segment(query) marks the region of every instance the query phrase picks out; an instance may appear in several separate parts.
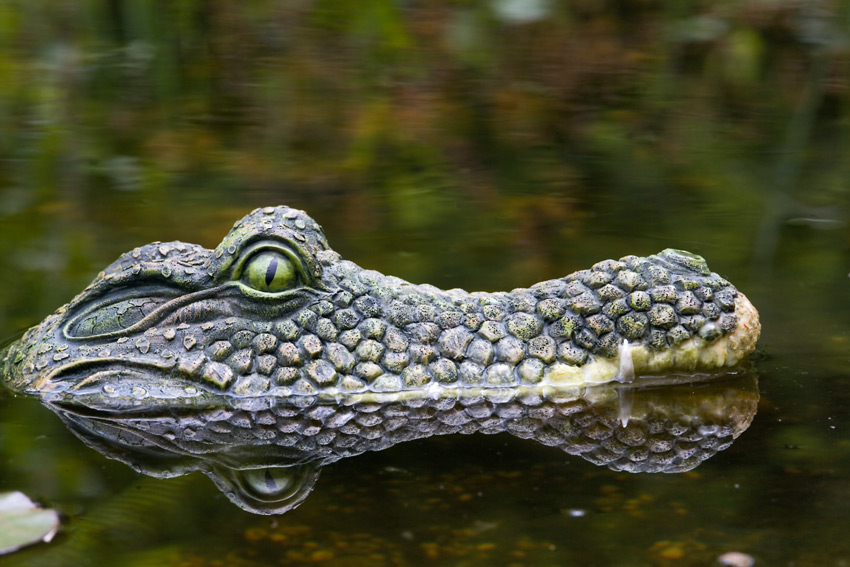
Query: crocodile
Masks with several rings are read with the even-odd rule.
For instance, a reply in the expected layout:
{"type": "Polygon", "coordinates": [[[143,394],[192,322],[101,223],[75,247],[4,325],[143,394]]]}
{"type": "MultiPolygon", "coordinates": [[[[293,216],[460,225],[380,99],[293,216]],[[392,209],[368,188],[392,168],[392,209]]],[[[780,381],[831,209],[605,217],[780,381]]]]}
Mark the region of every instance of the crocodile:
{"type": "MultiPolygon", "coordinates": [[[[700,459],[661,443],[652,451],[634,451],[635,443],[606,446],[601,457],[598,448],[564,444],[579,424],[564,418],[594,405],[590,400],[620,396],[619,412],[606,428],[627,427],[631,416],[630,388],[733,373],[753,353],[761,330],[757,311],[743,293],[709,268],[703,257],[671,248],[647,257],[630,256],[600,262],[566,276],[507,292],[471,292],[414,284],[358,266],[331,249],[320,226],[303,211],[283,206],[257,209],[238,221],[215,250],[181,242],[156,242],[131,250],[104,269],[86,289],[0,354],[0,381],[14,392],[35,397],[59,414],[82,439],[98,449],[106,438],[124,443],[121,458],[133,466],[130,453],[156,454],[168,463],[155,468],[160,477],[202,469],[235,503],[257,513],[281,513],[303,501],[321,466],[340,458],[434,434],[504,431],[541,440],[620,470],[673,472],[692,468],[700,459]]],[[[135,467],[151,474],[151,465],[135,467]]]]}

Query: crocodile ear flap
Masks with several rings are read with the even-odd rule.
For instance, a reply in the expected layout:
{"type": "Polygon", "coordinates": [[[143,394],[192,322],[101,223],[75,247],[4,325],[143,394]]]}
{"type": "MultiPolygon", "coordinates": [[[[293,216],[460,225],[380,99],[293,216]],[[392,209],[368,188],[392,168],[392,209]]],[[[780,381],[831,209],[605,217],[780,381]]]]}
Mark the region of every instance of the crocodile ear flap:
{"type": "Polygon", "coordinates": [[[321,267],[316,257],[319,252],[330,249],[320,226],[305,212],[283,206],[257,209],[237,222],[221,243],[217,246],[210,260],[208,272],[218,284],[225,283],[232,275],[236,265],[244,256],[246,249],[256,247],[257,243],[263,242],[276,243],[293,252],[299,256],[309,280],[317,281],[321,280],[321,267]]]}
{"type": "Polygon", "coordinates": [[[298,506],[312,490],[319,476],[321,468],[317,462],[293,465],[240,470],[216,465],[209,471],[204,471],[234,504],[251,513],[267,515],[282,514],[298,506]]]}

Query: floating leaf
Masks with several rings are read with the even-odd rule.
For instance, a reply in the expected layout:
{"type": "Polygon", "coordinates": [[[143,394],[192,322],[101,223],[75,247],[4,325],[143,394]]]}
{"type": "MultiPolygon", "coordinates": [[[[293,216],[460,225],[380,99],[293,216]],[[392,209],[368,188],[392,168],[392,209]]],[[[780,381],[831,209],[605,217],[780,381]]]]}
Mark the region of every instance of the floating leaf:
{"type": "Polygon", "coordinates": [[[13,552],[24,546],[44,541],[49,542],[57,532],[59,524],[58,513],[54,510],[49,510],[40,508],[21,492],[0,493],[0,555],[13,552]]]}

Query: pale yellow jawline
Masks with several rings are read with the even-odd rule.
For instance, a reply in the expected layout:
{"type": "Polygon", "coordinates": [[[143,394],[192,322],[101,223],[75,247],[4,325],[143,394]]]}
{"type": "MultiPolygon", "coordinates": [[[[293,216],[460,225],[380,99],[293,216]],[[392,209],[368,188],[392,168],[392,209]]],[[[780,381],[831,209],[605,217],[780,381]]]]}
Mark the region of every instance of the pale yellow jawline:
{"type": "Polygon", "coordinates": [[[579,367],[563,363],[556,363],[550,366],[542,383],[558,387],[580,386],[618,381],[629,381],[629,373],[635,376],[671,373],[704,372],[732,367],[740,363],[754,350],[761,328],[757,311],[746,297],[739,292],[735,310],[738,320],[736,328],[729,334],[709,343],[698,337],[688,339],[676,347],[662,350],[654,350],[638,345],[629,345],[628,351],[621,347],[618,357],[608,359],[599,357],[579,367]],[[631,356],[631,366],[625,357],[631,356]]]}

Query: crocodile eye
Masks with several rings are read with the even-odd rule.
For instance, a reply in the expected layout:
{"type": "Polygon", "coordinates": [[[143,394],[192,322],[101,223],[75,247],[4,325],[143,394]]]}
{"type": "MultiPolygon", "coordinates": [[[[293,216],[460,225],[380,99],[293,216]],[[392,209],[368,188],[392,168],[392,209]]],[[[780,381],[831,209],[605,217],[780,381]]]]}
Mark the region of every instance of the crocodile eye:
{"type": "Polygon", "coordinates": [[[255,290],[271,293],[281,292],[297,286],[299,279],[299,271],[290,258],[286,255],[277,251],[265,250],[251,257],[246,263],[243,269],[241,278],[244,283],[255,290]]]}

